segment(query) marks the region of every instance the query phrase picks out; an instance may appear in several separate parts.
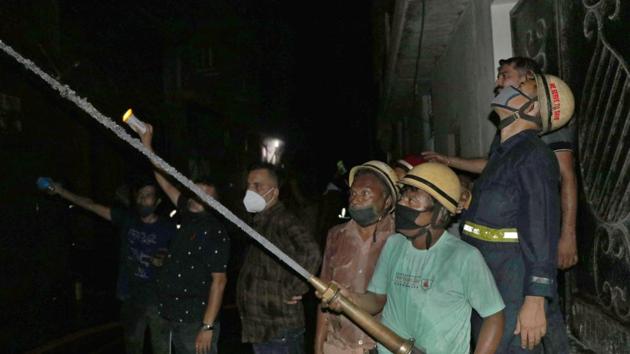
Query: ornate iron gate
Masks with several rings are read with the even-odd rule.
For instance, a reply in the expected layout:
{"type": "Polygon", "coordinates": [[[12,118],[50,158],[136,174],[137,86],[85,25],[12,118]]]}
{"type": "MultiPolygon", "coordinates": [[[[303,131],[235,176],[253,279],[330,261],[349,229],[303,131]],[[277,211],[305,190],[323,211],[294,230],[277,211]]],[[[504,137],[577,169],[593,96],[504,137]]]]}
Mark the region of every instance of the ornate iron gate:
{"type": "Polygon", "coordinates": [[[630,73],[627,60],[630,56],[630,50],[627,38],[630,31],[630,2],[618,0],[521,0],[512,11],[511,18],[515,54],[531,56],[537,60],[547,72],[559,75],[565,79],[572,88],[578,101],[577,122],[578,131],[577,144],[577,161],[580,183],[580,200],[578,220],[579,265],[573,270],[566,299],[570,310],[568,320],[572,333],[599,353],[630,353],[630,73]]]}

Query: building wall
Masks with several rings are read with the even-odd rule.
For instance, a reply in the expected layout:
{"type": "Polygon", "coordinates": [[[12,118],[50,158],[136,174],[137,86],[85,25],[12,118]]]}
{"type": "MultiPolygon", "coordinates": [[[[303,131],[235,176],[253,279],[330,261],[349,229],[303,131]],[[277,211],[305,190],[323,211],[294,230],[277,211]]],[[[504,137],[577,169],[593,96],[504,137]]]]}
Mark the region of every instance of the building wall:
{"type": "Polygon", "coordinates": [[[496,67],[493,57],[492,27],[490,7],[492,0],[472,1],[462,16],[449,43],[446,53],[439,59],[432,80],[433,122],[434,126],[435,148],[438,152],[460,155],[466,157],[475,157],[485,155],[496,130],[489,118],[489,104],[493,96],[493,92],[496,67]]]}

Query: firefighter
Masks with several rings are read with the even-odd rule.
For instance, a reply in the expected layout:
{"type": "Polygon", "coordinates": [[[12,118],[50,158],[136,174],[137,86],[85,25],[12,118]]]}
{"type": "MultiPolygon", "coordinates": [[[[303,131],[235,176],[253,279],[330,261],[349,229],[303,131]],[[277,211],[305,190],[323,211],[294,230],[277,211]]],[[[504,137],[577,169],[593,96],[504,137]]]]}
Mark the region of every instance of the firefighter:
{"type": "MultiPolygon", "coordinates": [[[[568,353],[568,341],[558,303],[556,276],[556,258],[560,230],[559,169],[557,159],[538,135],[557,129],[566,124],[573,114],[574,102],[570,89],[561,79],[550,75],[536,75],[518,86],[506,86],[494,99],[491,105],[500,118],[500,136],[491,146],[488,164],[474,186],[471,205],[463,216],[463,239],[480,250],[492,272],[505,303],[505,325],[498,353],[568,353]]],[[[473,327],[478,333],[479,321],[473,317],[473,327]]]]}
{"type": "MultiPolygon", "coordinates": [[[[395,209],[395,225],[397,233],[389,237],[380,255],[373,275],[366,292],[356,292],[343,288],[341,292],[361,308],[372,314],[382,312],[382,323],[403,338],[414,338],[416,347],[432,354],[470,354],[471,313],[473,308],[483,317],[483,324],[475,353],[493,354],[502,336],[504,304],[491,273],[480,252],[444,230],[451,216],[457,212],[460,200],[461,190],[459,179],[451,169],[439,163],[424,163],[413,168],[401,181],[401,196],[395,209]]],[[[379,344],[378,353],[390,353],[387,349],[379,344]]],[[[335,310],[339,310],[338,304],[333,301],[328,305],[335,310]]]]}

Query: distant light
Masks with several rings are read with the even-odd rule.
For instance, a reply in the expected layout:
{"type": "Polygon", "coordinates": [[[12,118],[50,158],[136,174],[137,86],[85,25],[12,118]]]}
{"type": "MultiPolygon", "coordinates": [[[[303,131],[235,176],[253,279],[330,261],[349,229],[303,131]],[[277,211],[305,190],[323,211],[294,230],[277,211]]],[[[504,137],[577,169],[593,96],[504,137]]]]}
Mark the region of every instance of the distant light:
{"type": "Polygon", "coordinates": [[[261,149],[262,161],[270,163],[275,165],[279,165],[284,149],[284,142],[280,139],[272,137],[267,137],[262,140],[261,149]]]}
{"type": "Polygon", "coordinates": [[[170,219],[171,218],[177,213],[177,210],[175,209],[171,211],[169,215],[170,219]]]}
{"type": "Polygon", "coordinates": [[[70,209],[74,208],[74,206],[75,205],[71,204],[69,205],[68,206],[69,210],[70,209]]]}
{"type": "Polygon", "coordinates": [[[176,229],[180,229],[181,227],[180,223],[179,225],[178,223],[176,226],[176,229]]]}

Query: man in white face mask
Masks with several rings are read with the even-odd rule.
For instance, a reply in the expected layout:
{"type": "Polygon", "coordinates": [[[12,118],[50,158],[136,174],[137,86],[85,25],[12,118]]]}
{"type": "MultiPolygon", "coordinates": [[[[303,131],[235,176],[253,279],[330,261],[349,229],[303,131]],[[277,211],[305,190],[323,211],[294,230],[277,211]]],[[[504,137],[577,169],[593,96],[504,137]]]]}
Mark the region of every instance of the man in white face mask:
{"type": "MultiPolygon", "coordinates": [[[[310,287],[283,264],[256,244],[252,244],[247,251],[237,284],[237,301],[242,321],[242,340],[253,344],[254,353],[304,353],[304,309],[300,300],[310,287]]],[[[247,189],[243,201],[245,207],[248,212],[253,213],[253,227],[311,273],[315,273],[319,265],[321,258],[319,247],[303,222],[287,209],[279,199],[280,180],[277,169],[272,164],[262,163],[250,166],[247,181],[247,189]]]]}
{"type": "Polygon", "coordinates": [[[263,168],[259,169],[251,170],[248,175],[246,195],[243,200],[244,205],[247,211],[251,213],[258,213],[277,204],[279,193],[277,177],[274,177],[275,173],[263,168]]]}

